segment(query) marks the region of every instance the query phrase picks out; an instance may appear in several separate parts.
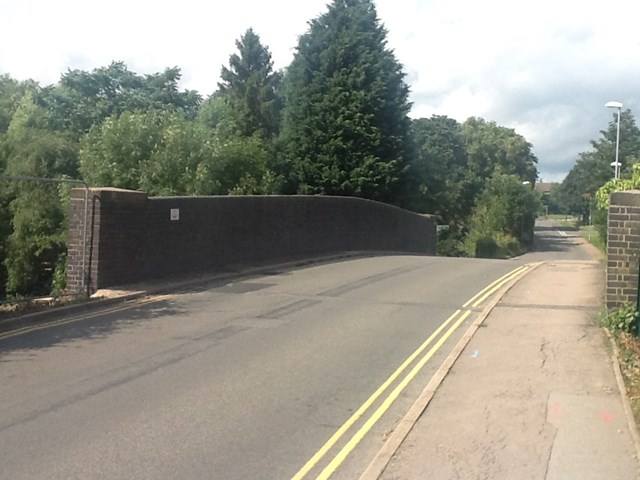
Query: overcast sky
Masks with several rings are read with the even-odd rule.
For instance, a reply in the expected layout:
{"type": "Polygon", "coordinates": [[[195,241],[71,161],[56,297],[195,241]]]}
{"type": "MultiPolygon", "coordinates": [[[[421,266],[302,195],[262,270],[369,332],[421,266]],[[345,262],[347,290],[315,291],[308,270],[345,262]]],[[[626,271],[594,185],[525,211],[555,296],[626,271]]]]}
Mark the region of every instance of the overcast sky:
{"type": "MultiPolygon", "coordinates": [[[[528,2],[509,0],[376,0],[378,15],[389,31],[389,44],[404,67],[411,90],[412,118],[446,115],[461,122],[470,116],[478,116],[512,128],[529,140],[538,159],[541,180],[561,181],[578,157],[614,118],[614,112],[603,105],[610,100],[620,101],[637,116],[640,111],[640,3],[635,0],[540,0],[528,2]]],[[[87,0],[0,0],[0,71],[18,79],[32,78],[44,85],[55,83],[66,69],[93,69],[121,59],[136,73],[153,73],[177,65],[183,72],[182,88],[196,89],[205,96],[215,91],[221,67],[235,50],[235,40],[252,26],[272,52],[276,68],[286,67],[292,60],[298,37],[307,30],[307,22],[323,13],[329,0],[241,0],[221,1],[183,0],[177,1],[113,0],[106,2],[87,0]]]]}

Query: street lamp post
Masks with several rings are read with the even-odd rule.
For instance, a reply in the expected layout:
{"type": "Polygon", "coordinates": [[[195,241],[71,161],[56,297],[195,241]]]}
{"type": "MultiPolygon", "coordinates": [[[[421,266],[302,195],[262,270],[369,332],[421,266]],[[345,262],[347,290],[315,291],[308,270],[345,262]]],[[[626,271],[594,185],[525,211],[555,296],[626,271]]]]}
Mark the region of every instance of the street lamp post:
{"type": "Polygon", "coordinates": [[[607,103],[606,102],[605,107],[618,109],[617,124],[616,149],[615,161],[610,165],[614,166],[614,177],[616,180],[620,178],[620,169],[621,165],[619,161],[619,152],[620,130],[620,124],[622,103],[615,101],[611,101],[607,103]]]}

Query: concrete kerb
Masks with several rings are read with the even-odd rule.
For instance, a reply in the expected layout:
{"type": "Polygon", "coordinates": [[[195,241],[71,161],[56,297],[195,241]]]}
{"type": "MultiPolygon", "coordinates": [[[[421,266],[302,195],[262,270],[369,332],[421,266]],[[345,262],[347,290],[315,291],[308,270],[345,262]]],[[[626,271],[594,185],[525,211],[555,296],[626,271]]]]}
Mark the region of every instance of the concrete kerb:
{"type": "Polygon", "coordinates": [[[258,266],[245,267],[239,266],[233,271],[228,270],[221,273],[199,276],[195,279],[171,281],[159,281],[157,285],[150,282],[143,288],[139,288],[134,285],[117,286],[113,289],[119,292],[107,298],[103,297],[90,298],[67,305],[54,307],[44,310],[15,316],[0,320],[0,332],[4,333],[21,328],[28,324],[36,324],[48,321],[61,316],[76,314],[83,311],[92,311],[106,308],[119,303],[123,303],[154,295],[168,294],[174,292],[183,293],[187,290],[202,285],[246,278],[276,269],[289,269],[321,264],[349,258],[362,258],[370,256],[389,255],[418,255],[405,252],[386,252],[354,251],[337,254],[258,266]]]}
{"type": "Polygon", "coordinates": [[[389,462],[420,417],[424,413],[440,385],[476,332],[498,303],[515,284],[531,272],[547,262],[539,262],[534,264],[525,273],[514,278],[499,291],[470,326],[438,369],[409,410],[401,420],[358,480],[377,480],[386,468],[389,462]]]}
{"type": "Polygon", "coordinates": [[[608,337],[612,348],[612,353],[611,357],[612,365],[620,393],[624,411],[627,417],[628,426],[633,440],[636,453],[636,458],[640,460],[640,436],[625,385],[620,365],[619,356],[619,351],[615,340],[609,331],[603,328],[604,331],[608,337]]]}

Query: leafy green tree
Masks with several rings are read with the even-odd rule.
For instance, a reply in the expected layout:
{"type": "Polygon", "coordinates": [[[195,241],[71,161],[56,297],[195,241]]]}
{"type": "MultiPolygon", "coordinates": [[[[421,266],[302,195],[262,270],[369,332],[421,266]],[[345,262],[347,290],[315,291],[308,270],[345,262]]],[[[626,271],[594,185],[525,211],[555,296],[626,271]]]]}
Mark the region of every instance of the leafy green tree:
{"type": "Polygon", "coordinates": [[[462,124],[462,134],[465,141],[470,169],[474,175],[483,179],[487,179],[497,172],[510,175],[516,175],[523,181],[527,181],[534,185],[537,179],[537,159],[533,153],[531,144],[527,142],[525,138],[518,134],[512,129],[500,126],[493,122],[489,122],[481,118],[471,117],[462,124]]]}
{"type": "Polygon", "coordinates": [[[152,146],[148,159],[143,160],[139,166],[140,172],[139,188],[153,195],[192,195],[198,193],[195,180],[198,170],[198,166],[213,156],[214,152],[213,132],[208,128],[200,123],[192,121],[180,115],[171,114],[164,122],[160,122],[159,138],[157,144],[152,146]]]}
{"type": "Polygon", "coordinates": [[[269,49],[261,44],[259,36],[249,28],[236,44],[238,51],[230,56],[228,68],[223,65],[221,73],[220,97],[225,99],[229,107],[228,111],[240,135],[246,137],[257,134],[270,139],[276,137],[279,131],[280,115],[282,104],[279,94],[281,75],[273,70],[273,63],[269,49]]]}
{"type": "MultiPolygon", "coordinates": [[[[12,78],[8,74],[0,75],[0,135],[6,132],[12,119],[13,115],[19,106],[22,99],[27,93],[33,94],[38,91],[38,87],[37,83],[30,80],[24,81],[18,81],[12,78]]],[[[0,169],[4,167],[0,164],[0,169]]]]}
{"type": "Polygon", "coordinates": [[[539,206],[539,199],[531,185],[524,185],[519,176],[496,173],[489,180],[474,209],[471,221],[470,232],[467,237],[466,242],[469,254],[481,256],[511,256],[519,253],[527,246],[533,242],[533,232],[536,216],[539,206]]]}
{"type": "Polygon", "coordinates": [[[196,176],[194,193],[203,195],[252,194],[275,194],[280,192],[280,180],[269,167],[272,154],[268,141],[257,135],[250,137],[238,137],[215,142],[213,154],[199,164],[196,176]]]}
{"type": "Polygon", "coordinates": [[[198,121],[204,125],[212,129],[216,129],[221,132],[226,136],[231,136],[237,133],[237,129],[233,115],[232,109],[227,99],[225,94],[218,90],[203,102],[198,115],[198,121]]]}
{"type": "Polygon", "coordinates": [[[565,213],[562,207],[560,196],[561,184],[556,182],[550,184],[550,187],[548,191],[543,193],[541,200],[546,213],[551,214],[560,214],[565,213]]]}
{"type": "Polygon", "coordinates": [[[64,216],[57,190],[53,186],[23,185],[10,205],[12,216],[12,231],[7,240],[7,256],[4,261],[7,271],[6,292],[23,296],[49,294],[52,289],[52,278],[54,270],[65,254],[66,248],[66,234],[64,226],[64,216]]]}
{"type": "Polygon", "coordinates": [[[95,125],[84,138],[81,143],[80,156],[80,170],[84,179],[92,186],[110,186],[135,190],[141,188],[141,173],[145,163],[149,162],[152,155],[161,141],[164,129],[170,121],[171,114],[163,112],[127,112],[117,116],[108,117],[102,124],[95,125]]]}
{"type": "Polygon", "coordinates": [[[415,150],[411,164],[411,178],[414,183],[412,187],[413,196],[411,206],[414,210],[437,215],[441,222],[452,226],[464,223],[463,219],[467,217],[473,206],[475,192],[468,190],[473,184],[468,181],[467,153],[459,122],[444,116],[434,116],[429,119],[423,118],[412,121],[411,132],[415,150]]]}
{"type": "Polygon", "coordinates": [[[287,149],[292,175],[292,186],[300,193],[312,194],[353,195],[393,203],[402,203],[409,149],[408,88],[405,82],[402,67],[386,44],[386,31],[378,19],[372,0],[333,0],[325,14],[310,22],[309,31],[300,37],[295,57],[286,74],[283,142],[287,149]]]}
{"type": "MultiPolygon", "coordinates": [[[[9,207],[10,227],[2,226],[4,263],[6,270],[6,291],[11,294],[26,295],[37,293],[48,293],[51,289],[53,270],[61,262],[65,249],[65,238],[66,230],[63,222],[65,214],[58,190],[55,186],[48,184],[38,184],[22,182],[8,182],[2,202],[9,207]]],[[[4,157],[6,165],[5,173],[9,175],[44,177],[73,177],[77,174],[76,165],[77,147],[64,132],[53,130],[48,113],[34,102],[34,96],[28,93],[22,99],[13,116],[0,146],[0,156],[4,157]]]]}
{"type": "Polygon", "coordinates": [[[153,195],[205,195],[237,193],[277,193],[278,181],[267,166],[271,155],[269,142],[260,136],[227,138],[216,137],[216,132],[203,124],[173,113],[151,112],[126,112],[117,117],[110,117],[101,125],[92,129],[83,141],[80,156],[81,170],[85,179],[92,185],[106,185],[137,190],[141,189],[153,195]]]}
{"type": "Polygon", "coordinates": [[[128,111],[166,111],[182,113],[191,118],[196,118],[202,98],[195,91],[179,91],[178,85],[181,75],[179,67],[167,68],[164,72],[142,76],[130,71],[123,62],[113,62],[107,67],[102,67],[89,72],[78,70],[71,70],[65,73],[57,85],[43,90],[40,101],[52,114],[59,127],[75,134],[79,138],[90,130],[92,126],[98,125],[107,118],[128,111]]]}
{"type": "MultiPolygon", "coordinates": [[[[559,199],[564,210],[569,213],[580,215],[586,220],[593,200],[599,188],[612,179],[613,175],[611,164],[615,159],[615,153],[617,134],[617,115],[614,115],[613,119],[609,124],[607,130],[603,130],[599,139],[591,141],[592,150],[580,153],[578,159],[562,183],[559,194],[559,199]]],[[[634,117],[629,109],[621,113],[620,126],[620,139],[619,158],[622,165],[622,178],[630,178],[633,174],[633,165],[639,161],[640,143],[640,131],[636,125],[634,117]]]]}
{"type": "Polygon", "coordinates": [[[558,195],[560,203],[564,211],[570,214],[580,215],[584,218],[588,218],[591,201],[597,190],[612,177],[612,170],[607,160],[595,152],[583,152],[563,181],[560,188],[558,195]]]}
{"type": "Polygon", "coordinates": [[[631,167],[632,173],[630,178],[614,179],[609,180],[596,191],[592,213],[593,213],[593,222],[603,242],[606,244],[607,240],[607,235],[608,225],[607,227],[609,202],[611,193],[618,191],[635,190],[640,189],[640,162],[636,162],[631,167]]]}
{"type": "MultiPolygon", "coordinates": [[[[633,165],[640,160],[640,130],[636,125],[635,119],[630,109],[621,112],[620,126],[619,161],[622,163],[621,178],[631,178],[633,174],[633,165]]],[[[617,136],[617,114],[614,114],[613,119],[609,124],[607,130],[601,131],[601,138],[591,142],[594,152],[601,157],[604,163],[608,163],[612,172],[611,162],[615,161],[615,151],[617,136]]]]}

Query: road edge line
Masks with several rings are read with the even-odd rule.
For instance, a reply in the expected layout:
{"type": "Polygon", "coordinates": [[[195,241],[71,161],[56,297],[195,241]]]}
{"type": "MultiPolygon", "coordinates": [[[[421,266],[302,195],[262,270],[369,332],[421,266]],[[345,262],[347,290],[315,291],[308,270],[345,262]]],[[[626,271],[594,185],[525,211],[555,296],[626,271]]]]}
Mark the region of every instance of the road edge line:
{"type": "Polygon", "coordinates": [[[500,290],[469,327],[465,333],[444,361],[410,408],[394,429],[378,452],[361,475],[358,480],[378,480],[390,461],[401,445],[419,418],[424,412],[433,398],[438,388],[478,329],[499,302],[514,285],[547,261],[534,263],[526,270],[514,278],[500,290]]]}

